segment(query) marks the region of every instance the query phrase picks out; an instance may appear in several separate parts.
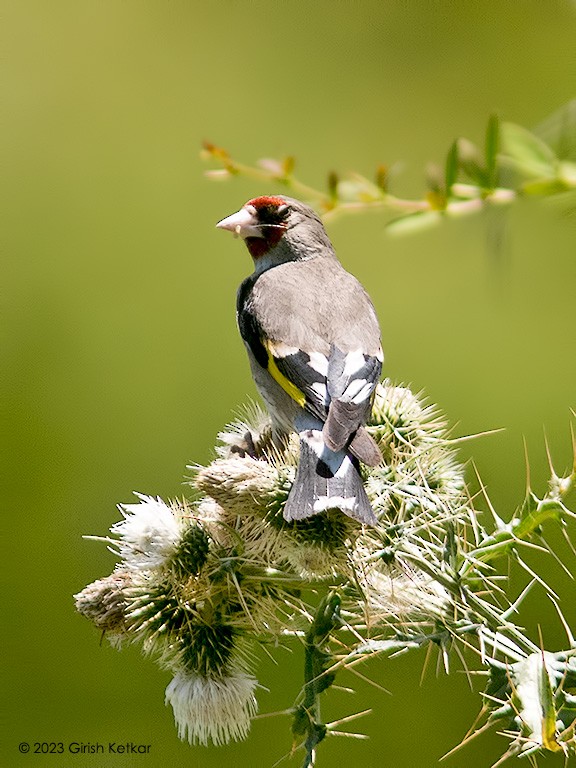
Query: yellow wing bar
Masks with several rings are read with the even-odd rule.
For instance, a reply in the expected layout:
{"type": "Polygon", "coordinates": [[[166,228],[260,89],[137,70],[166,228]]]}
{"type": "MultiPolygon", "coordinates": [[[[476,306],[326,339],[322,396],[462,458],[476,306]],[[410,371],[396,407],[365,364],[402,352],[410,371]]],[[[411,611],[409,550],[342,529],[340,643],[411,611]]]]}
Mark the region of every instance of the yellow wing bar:
{"type": "Polygon", "coordinates": [[[273,355],[268,345],[266,345],[268,356],[267,370],[274,379],[280,386],[300,407],[304,407],[306,403],[306,397],[304,393],[279,370],[276,363],[273,355]]]}

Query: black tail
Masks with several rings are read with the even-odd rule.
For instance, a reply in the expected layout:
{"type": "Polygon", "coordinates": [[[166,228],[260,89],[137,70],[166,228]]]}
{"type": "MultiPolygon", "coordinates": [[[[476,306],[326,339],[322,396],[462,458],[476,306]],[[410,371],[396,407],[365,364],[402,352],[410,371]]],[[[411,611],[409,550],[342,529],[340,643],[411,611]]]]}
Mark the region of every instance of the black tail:
{"type": "Polygon", "coordinates": [[[284,519],[289,520],[297,520],[309,517],[329,509],[340,509],[344,514],[365,524],[376,525],[378,521],[373,511],[366,493],[360,473],[358,460],[345,451],[334,452],[327,448],[322,439],[322,433],[317,430],[309,430],[300,433],[300,455],[295,480],[284,509],[284,519]]]}

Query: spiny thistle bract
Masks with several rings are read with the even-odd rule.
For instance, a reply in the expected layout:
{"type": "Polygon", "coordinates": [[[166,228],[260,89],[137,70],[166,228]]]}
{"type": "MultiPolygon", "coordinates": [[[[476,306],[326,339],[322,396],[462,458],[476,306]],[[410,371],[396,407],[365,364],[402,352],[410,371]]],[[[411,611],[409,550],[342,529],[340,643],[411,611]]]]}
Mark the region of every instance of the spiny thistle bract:
{"type": "Polygon", "coordinates": [[[334,729],[319,718],[318,696],[332,684],[336,671],[371,655],[392,653],[433,644],[439,649],[447,671],[453,650],[463,659],[459,646],[476,651],[489,676],[483,710],[487,724],[505,725],[511,741],[505,756],[549,750],[575,754],[576,645],[568,629],[570,649],[554,654],[542,651],[509,619],[523,598],[506,603],[493,563],[504,554],[524,565],[517,552],[551,519],[564,524],[573,514],[563,502],[576,477],[576,469],[563,478],[553,472],[548,493],[541,499],[531,490],[508,524],[495,515],[491,534],[481,526],[444,420],[412,390],[385,382],[377,390],[371,422],[367,427],[382,449],[383,464],[364,470],[367,492],[380,523],[377,527],[362,527],[335,508],[301,521],[286,522],[281,514],[296,472],[298,445],[296,438],[279,445],[264,414],[255,407],[220,435],[215,459],[206,467],[192,467],[196,501],[165,501],[140,494],[138,503],[119,506],[124,519],[113,525],[105,540],[121,559],[113,573],[76,594],[76,608],[104,632],[115,646],[137,641],[175,676],[166,691],[166,703],[172,705],[179,736],[193,744],[219,744],[246,737],[257,708],[253,670],[255,643],[276,644],[292,635],[304,643],[305,668],[302,692],[293,710],[293,735],[305,750],[305,766],[314,765],[317,745],[334,729]]]}

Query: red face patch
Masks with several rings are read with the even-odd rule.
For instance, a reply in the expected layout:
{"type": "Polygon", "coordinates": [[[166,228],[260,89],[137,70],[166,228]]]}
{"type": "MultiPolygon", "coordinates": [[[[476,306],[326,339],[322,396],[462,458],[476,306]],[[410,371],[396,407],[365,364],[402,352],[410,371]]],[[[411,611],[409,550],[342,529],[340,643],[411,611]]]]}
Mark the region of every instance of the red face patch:
{"type": "Polygon", "coordinates": [[[249,200],[245,205],[252,205],[258,210],[262,208],[273,207],[279,207],[285,204],[285,200],[278,196],[262,196],[249,200]]]}
{"type": "Polygon", "coordinates": [[[244,241],[253,259],[256,260],[265,255],[272,247],[268,238],[249,237],[244,241]]]}
{"type": "Polygon", "coordinates": [[[278,196],[260,196],[247,202],[245,206],[251,206],[255,209],[259,227],[262,233],[262,238],[246,237],[246,244],[253,258],[257,259],[263,256],[276,246],[283,236],[287,227],[285,220],[288,208],[285,200],[278,196]],[[279,211],[280,207],[285,210],[279,211]]]}

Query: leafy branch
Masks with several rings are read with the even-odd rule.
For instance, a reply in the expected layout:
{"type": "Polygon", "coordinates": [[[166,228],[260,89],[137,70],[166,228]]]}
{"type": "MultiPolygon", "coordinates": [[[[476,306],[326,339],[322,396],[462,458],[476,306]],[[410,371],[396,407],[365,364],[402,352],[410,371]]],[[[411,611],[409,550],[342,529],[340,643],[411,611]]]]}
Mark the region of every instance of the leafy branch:
{"type": "Polygon", "coordinates": [[[344,178],[334,171],[327,173],[325,189],[318,189],[302,181],[295,173],[296,159],[291,156],[280,159],[262,159],[252,166],[235,159],[227,150],[208,141],[204,143],[202,154],[203,158],[221,167],[205,172],[208,177],[215,180],[241,176],[278,186],[316,206],[326,219],[341,213],[377,209],[390,213],[392,217],[387,226],[394,231],[404,231],[439,221],[443,216],[452,217],[475,213],[489,206],[509,206],[521,197],[548,197],[564,195],[576,191],[576,163],[573,158],[576,132],[576,100],[567,105],[554,116],[558,128],[550,144],[536,133],[509,122],[501,122],[496,115],[490,117],[486,126],[484,145],[481,149],[465,138],[455,139],[447,152],[443,165],[430,165],[427,175],[427,189],[419,199],[408,199],[397,196],[391,190],[393,178],[391,166],[383,164],[377,166],[371,179],[355,172],[344,178]]]}

